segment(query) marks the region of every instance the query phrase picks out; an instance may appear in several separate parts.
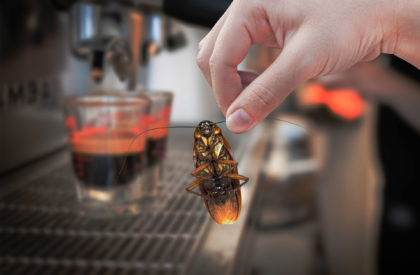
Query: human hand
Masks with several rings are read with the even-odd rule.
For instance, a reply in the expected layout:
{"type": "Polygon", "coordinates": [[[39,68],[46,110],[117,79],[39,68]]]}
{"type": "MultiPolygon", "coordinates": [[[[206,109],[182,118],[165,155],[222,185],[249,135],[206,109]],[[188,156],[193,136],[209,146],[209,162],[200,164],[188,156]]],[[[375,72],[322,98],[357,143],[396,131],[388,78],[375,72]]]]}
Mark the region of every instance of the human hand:
{"type": "Polygon", "coordinates": [[[307,79],[344,70],[361,61],[368,61],[374,59],[382,52],[394,52],[395,45],[396,14],[398,10],[397,1],[389,0],[344,0],[340,1],[328,0],[235,0],[209,33],[200,43],[197,61],[206,78],[214,90],[216,99],[222,111],[227,117],[227,126],[233,132],[239,133],[251,129],[268,115],[294,88],[307,79]],[[251,73],[237,71],[238,64],[243,60],[252,44],[259,44],[278,47],[283,51],[268,69],[258,76],[251,73]]]}

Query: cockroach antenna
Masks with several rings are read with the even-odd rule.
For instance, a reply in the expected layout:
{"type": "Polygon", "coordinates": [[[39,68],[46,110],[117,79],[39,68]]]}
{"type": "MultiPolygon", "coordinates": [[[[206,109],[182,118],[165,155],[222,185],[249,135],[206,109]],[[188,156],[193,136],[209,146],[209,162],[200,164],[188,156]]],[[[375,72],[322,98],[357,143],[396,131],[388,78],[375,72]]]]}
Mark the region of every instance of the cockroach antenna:
{"type": "Polygon", "coordinates": [[[285,120],[281,119],[273,118],[268,118],[269,120],[273,120],[285,122],[290,124],[301,128],[305,130],[307,130],[307,128],[299,124],[285,120]]]}
{"type": "Polygon", "coordinates": [[[212,124],[216,124],[216,125],[221,123],[225,123],[227,121],[225,120],[221,120],[223,121],[219,121],[212,124]]]}
{"type": "MultiPolygon", "coordinates": [[[[160,127],[152,128],[148,129],[140,133],[135,135],[129,145],[127,151],[130,152],[131,147],[137,138],[146,133],[150,131],[162,129],[166,129],[181,128],[195,128],[195,126],[162,126],[164,127],[160,127]]],[[[124,170],[126,165],[127,159],[124,159],[124,161],[120,170],[117,176],[117,182],[119,178],[124,170]]]]}
{"type": "MultiPolygon", "coordinates": [[[[296,123],[281,119],[267,117],[266,119],[271,120],[273,120],[285,122],[296,126],[301,128],[305,130],[307,130],[307,128],[303,126],[296,123]]],[[[216,124],[225,123],[226,121],[227,120],[223,120],[221,121],[213,123],[216,124]]]]}

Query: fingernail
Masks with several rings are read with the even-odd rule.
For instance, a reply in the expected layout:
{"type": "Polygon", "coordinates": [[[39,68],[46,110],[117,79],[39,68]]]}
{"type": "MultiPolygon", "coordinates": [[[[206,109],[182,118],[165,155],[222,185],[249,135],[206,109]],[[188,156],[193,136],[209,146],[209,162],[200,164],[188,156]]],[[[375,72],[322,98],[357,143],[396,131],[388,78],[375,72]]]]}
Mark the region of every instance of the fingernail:
{"type": "Polygon", "coordinates": [[[253,121],[251,117],[246,111],[242,109],[238,109],[230,115],[228,116],[227,121],[227,127],[233,132],[241,132],[245,131],[252,125],[253,121]]]}

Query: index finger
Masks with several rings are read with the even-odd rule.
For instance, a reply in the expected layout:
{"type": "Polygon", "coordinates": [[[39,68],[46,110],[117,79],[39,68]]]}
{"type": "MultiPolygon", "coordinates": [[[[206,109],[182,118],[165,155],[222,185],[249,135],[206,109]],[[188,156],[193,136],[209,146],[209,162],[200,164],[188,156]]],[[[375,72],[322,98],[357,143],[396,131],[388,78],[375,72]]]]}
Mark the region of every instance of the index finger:
{"type": "Polygon", "coordinates": [[[200,41],[199,46],[199,51],[197,57],[197,62],[204,75],[210,86],[212,85],[211,81],[211,77],[209,65],[209,60],[214,48],[214,45],[218,35],[223,26],[225,21],[229,15],[231,6],[229,7],[208,34],[200,41]]]}
{"type": "Polygon", "coordinates": [[[246,16],[234,16],[233,11],[227,19],[220,32],[215,44],[214,49],[209,62],[211,74],[212,86],[214,90],[216,100],[218,103],[223,113],[226,114],[226,110],[242,90],[242,86],[240,74],[238,72],[237,67],[245,57],[251,45],[252,40],[245,26],[245,22],[241,20],[246,16]]]}

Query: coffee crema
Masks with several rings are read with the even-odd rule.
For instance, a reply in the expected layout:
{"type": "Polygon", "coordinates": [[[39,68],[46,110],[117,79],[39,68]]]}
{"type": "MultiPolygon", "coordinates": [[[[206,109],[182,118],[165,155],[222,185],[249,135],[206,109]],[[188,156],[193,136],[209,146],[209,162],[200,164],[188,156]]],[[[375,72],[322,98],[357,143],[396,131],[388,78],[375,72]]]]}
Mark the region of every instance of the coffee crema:
{"type": "Polygon", "coordinates": [[[94,132],[90,135],[81,135],[71,138],[73,167],[78,178],[85,184],[96,188],[107,189],[119,185],[127,184],[133,181],[142,171],[144,167],[145,157],[144,148],[145,142],[145,138],[137,137],[132,133],[121,131],[115,131],[111,132],[94,132]]]}

